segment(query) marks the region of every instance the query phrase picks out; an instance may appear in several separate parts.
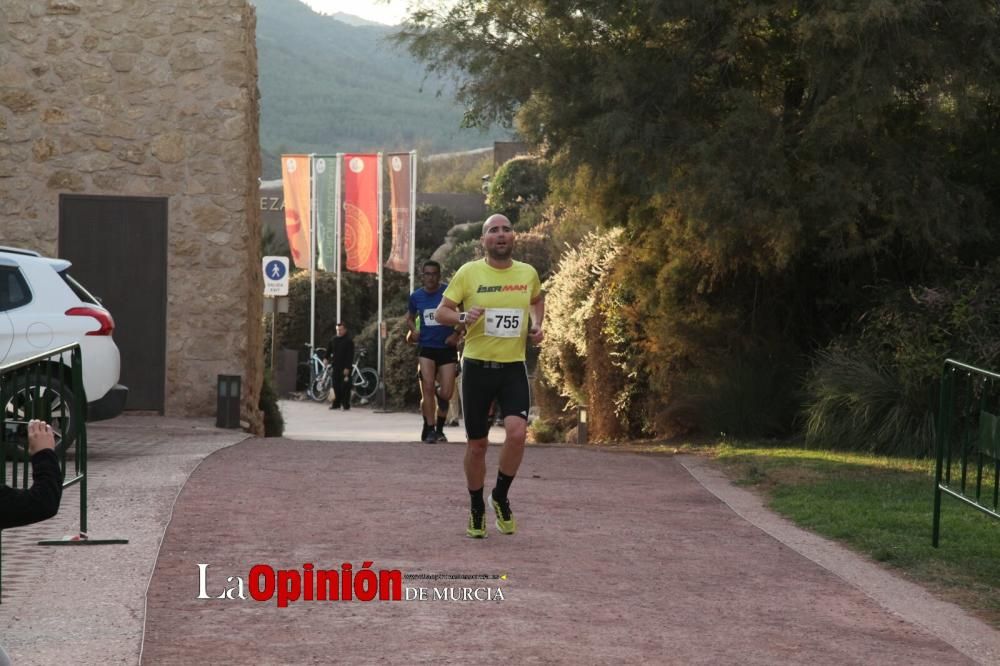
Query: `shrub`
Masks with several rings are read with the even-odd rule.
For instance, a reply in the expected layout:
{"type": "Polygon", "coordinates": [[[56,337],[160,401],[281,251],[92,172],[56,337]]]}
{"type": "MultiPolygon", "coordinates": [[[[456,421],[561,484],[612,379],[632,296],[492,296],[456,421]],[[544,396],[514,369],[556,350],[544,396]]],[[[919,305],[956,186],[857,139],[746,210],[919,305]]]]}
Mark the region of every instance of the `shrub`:
{"type": "Polygon", "coordinates": [[[548,383],[557,388],[560,394],[571,399],[573,406],[583,403],[584,361],[587,351],[586,320],[594,314],[598,284],[620,250],[621,230],[616,230],[605,234],[590,233],[579,247],[569,248],[563,255],[554,273],[546,283],[546,338],[540,358],[540,368],[548,383]]]}
{"type": "MultiPolygon", "coordinates": [[[[302,271],[292,276],[289,282],[289,312],[277,317],[276,327],[279,344],[284,347],[300,349],[309,341],[311,284],[308,272],[302,271]]],[[[345,273],[342,282],[342,317],[348,324],[350,334],[355,335],[377,312],[377,282],[374,275],[353,273],[345,273]]],[[[318,271],[316,282],[316,314],[315,337],[317,346],[326,346],[336,333],[336,274],[318,271]]]]}
{"type": "MultiPolygon", "coordinates": [[[[341,317],[348,325],[349,334],[356,336],[377,317],[378,304],[378,281],[374,274],[344,272],[341,287],[341,317]]],[[[308,271],[300,271],[292,276],[289,282],[289,310],[287,314],[279,314],[276,323],[278,345],[286,348],[301,349],[309,340],[311,283],[308,271]]],[[[316,306],[315,337],[317,346],[326,346],[336,333],[336,277],[334,273],[318,271],[316,282],[316,306]]],[[[408,293],[408,274],[386,271],[383,276],[384,282],[383,317],[387,318],[404,310],[408,293]]]]}
{"type": "Polygon", "coordinates": [[[882,454],[930,455],[933,450],[933,432],[939,382],[944,360],[949,357],[994,371],[1000,362],[1000,261],[987,266],[967,269],[945,286],[877,290],[872,297],[878,304],[862,315],[857,332],[842,337],[825,350],[818,353],[806,383],[806,402],[803,413],[807,443],[817,447],[869,451],[882,454]]]}
{"type": "Polygon", "coordinates": [[[388,338],[385,344],[382,379],[386,389],[386,405],[394,409],[412,408],[420,404],[420,393],[416,370],[417,366],[416,347],[406,342],[405,337],[408,329],[405,316],[400,316],[388,321],[388,338]]]}
{"type": "Polygon", "coordinates": [[[558,441],[560,435],[559,430],[555,425],[542,419],[537,419],[529,427],[533,440],[537,443],[552,443],[558,441]]]}
{"type": "Polygon", "coordinates": [[[454,216],[446,209],[439,206],[425,205],[417,208],[415,227],[415,254],[417,267],[430,257],[444,241],[448,233],[456,224],[454,216]]]}
{"type": "Polygon", "coordinates": [[[545,223],[549,209],[544,202],[533,202],[521,205],[518,214],[518,218],[514,228],[519,233],[529,231],[545,223]]]}
{"type": "Polygon", "coordinates": [[[449,235],[453,245],[466,242],[471,240],[477,242],[481,239],[482,233],[482,222],[471,222],[464,224],[458,224],[449,231],[449,235]]]}
{"type": "Polygon", "coordinates": [[[514,258],[532,265],[536,270],[543,281],[551,274],[556,253],[556,249],[550,237],[545,233],[534,231],[530,231],[516,234],[516,243],[514,253],[514,258]]]}
{"type": "Polygon", "coordinates": [[[886,455],[907,455],[926,456],[932,454],[934,443],[934,426],[933,395],[915,386],[909,387],[900,382],[898,374],[860,353],[835,348],[819,352],[806,384],[809,400],[805,408],[805,433],[807,445],[819,448],[857,450],[886,455]]]}
{"type": "Polygon", "coordinates": [[[543,201],[549,191],[548,180],[548,165],[538,157],[514,157],[501,166],[492,179],[486,203],[491,210],[505,214],[516,224],[522,206],[543,201]]]}
{"type": "Polygon", "coordinates": [[[535,372],[531,380],[531,393],[534,406],[537,406],[539,414],[544,415],[544,420],[559,430],[564,430],[576,421],[576,414],[568,409],[567,399],[559,395],[558,391],[546,381],[545,376],[539,372],[535,372]]]}
{"type": "Polygon", "coordinates": [[[278,402],[278,397],[271,383],[268,373],[265,373],[260,395],[258,407],[262,411],[264,423],[265,437],[281,437],[283,434],[284,424],[283,417],[278,402]]]}
{"type": "Polygon", "coordinates": [[[446,257],[442,260],[442,274],[448,281],[454,274],[464,263],[480,258],[484,256],[482,251],[481,244],[477,237],[476,239],[463,241],[454,245],[446,257]]]}
{"type": "Polygon", "coordinates": [[[616,409],[615,400],[624,393],[627,379],[620,371],[620,365],[616,365],[614,355],[616,351],[615,346],[604,334],[604,321],[598,301],[597,310],[586,321],[584,326],[587,346],[585,362],[586,368],[584,383],[584,390],[590,407],[589,414],[588,437],[596,441],[620,439],[627,435],[627,426],[619,416],[616,409]]]}
{"type": "Polygon", "coordinates": [[[738,355],[706,360],[700,367],[689,369],[678,382],[675,392],[680,404],[675,406],[688,410],[686,416],[693,420],[694,429],[715,435],[742,437],[785,437],[789,434],[802,398],[796,387],[801,381],[802,371],[799,355],[791,351],[772,351],[751,348],[738,355]]]}

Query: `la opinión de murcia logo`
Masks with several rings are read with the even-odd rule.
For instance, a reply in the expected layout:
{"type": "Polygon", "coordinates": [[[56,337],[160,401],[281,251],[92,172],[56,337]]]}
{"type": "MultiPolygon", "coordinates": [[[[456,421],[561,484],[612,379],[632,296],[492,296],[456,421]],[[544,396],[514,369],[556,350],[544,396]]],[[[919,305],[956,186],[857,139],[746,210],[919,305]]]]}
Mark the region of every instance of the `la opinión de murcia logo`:
{"type": "MultiPolygon", "coordinates": [[[[372,561],[364,561],[357,571],[350,562],[341,563],[340,569],[316,569],[313,563],[304,563],[300,569],[277,569],[266,564],[256,564],[251,567],[247,576],[226,576],[224,585],[218,586],[209,584],[209,563],[198,563],[199,581],[198,600],[253,600],[259,602],[275,601],[278,608],[286,608],[290,603],[302,601],[475,601],[504,601],[504,594],[501,587],[483,586],[415,587],[403,586],[404,573],[395,569],[374,571],[372,561]]],[[[507,580],[507,575],[469,575],[413,574],[413,578],[438,580],[443,578],[507,580]]]]}
{"type": "Polygon", "coordinates": [[[351,563],[344,562],[339,569],[316,569],[312,563],[304,563],[301,569],[275,569],[267,564],[257,564],[251,567],[246,580],[239,576],[226,576],[226,589],[217,595],[209,595],[208,590],[208,564],[199,563],[199,594],[197,599],[247,599],[247,592],[252,600],[266,602],[276,598],[277,606],[283,608],[296,601],[374,601],[398,601],[402,599],[402,573],[398,570],[372,570],[373,561],[365,561],[356,573],[351,563]]]}

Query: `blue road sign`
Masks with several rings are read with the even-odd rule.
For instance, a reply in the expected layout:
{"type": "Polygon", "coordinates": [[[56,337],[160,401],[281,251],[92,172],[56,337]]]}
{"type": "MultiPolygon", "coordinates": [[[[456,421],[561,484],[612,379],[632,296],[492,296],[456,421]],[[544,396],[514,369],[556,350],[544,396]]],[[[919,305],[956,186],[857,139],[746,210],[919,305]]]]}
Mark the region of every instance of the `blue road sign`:
{"type": "Polygon", "coordinates": [[[265,270],[267,277],[273,280],[280,280],[285,276],[286,270],[284,263],[279,261],[271,261],[266,266],[265,270]]]}

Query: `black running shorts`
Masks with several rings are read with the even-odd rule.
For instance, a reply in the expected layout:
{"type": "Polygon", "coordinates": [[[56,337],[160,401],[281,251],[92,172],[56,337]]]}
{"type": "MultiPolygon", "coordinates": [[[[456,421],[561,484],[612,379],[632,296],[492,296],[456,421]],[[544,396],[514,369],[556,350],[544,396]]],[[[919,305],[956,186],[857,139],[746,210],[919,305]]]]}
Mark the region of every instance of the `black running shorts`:
{"type": "Polygon", "coordinates": [[[420,346],[418,352],[418,357],[426,358],[434,361],[438,367],[449,364],[457,363],[457,349],[452,347],[442,348],[433,348],[420,346]]]}
{"type": "Polygon", "coordinates": [[[489,431],[489,412],[492,401],[497,400],[501,416],[518,416],[527,420],[530,406],[530,390],[525,362],[500,363],[488,362],[465,358],[462,363],[462,406],[467,437],[469,440],[486,438],[489,431]]]}

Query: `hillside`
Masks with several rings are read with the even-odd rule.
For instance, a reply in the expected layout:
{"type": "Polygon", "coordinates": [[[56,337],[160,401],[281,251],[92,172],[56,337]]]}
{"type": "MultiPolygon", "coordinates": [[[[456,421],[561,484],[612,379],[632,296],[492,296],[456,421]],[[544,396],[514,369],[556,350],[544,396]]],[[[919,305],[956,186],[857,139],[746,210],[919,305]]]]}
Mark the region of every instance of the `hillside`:
{"type": "Polygon", "coordinates": [[[264,178],[281,177],[277,156],[284,152],[334,152],[417,149],[424,154],[481,147],[508,136],[502,129],[488,133],[460,128],[463,110],[454,100],[449,83],[427,77],[424,67],[388,40],[394,28],[378,25],[350,25],[334,17],[317,14],[297,0],[252,0],[257,10],[257,40],[261,102],[260,139],[264,162],[264,178]]]}

